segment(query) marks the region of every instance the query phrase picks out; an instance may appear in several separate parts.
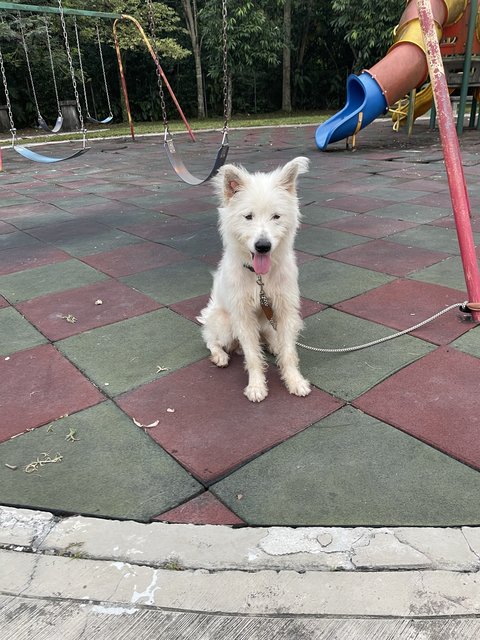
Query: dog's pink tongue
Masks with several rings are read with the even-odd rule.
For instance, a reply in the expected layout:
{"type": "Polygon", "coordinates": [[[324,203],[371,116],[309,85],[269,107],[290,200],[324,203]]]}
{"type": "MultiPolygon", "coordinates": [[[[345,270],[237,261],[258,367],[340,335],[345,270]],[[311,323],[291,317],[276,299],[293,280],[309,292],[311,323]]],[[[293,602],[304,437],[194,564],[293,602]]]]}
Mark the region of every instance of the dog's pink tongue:
{"type": "Polygon", "coordinates": [[[270,253],[262,253],[264,254],[255,253],[253,259],[253,266],[254,270],[257,275],[262,275],[266,274],[270,270],[271,264],[271,258],[270,253]]]}

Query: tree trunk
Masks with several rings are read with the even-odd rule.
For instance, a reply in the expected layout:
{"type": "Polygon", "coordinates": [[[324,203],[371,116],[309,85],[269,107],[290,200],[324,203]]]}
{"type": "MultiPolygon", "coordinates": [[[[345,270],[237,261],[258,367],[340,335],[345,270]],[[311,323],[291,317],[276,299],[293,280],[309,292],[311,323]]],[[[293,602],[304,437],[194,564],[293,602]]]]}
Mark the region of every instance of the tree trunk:
{"type": "Polygon", "coordinates": [[[197,93],[197,110],[199,118],[205,118],[204,98],[203,79],[201,59],[201,49],[198,31],[198,26],[196,0],[182,0],[182,4],[185,16],[187,27],[191,40],[195,66],[197,93]]]}
{"type": "Polygon", "coordinates": [[[285,0],[284,9],[284,31],[283,54],[283,71],[282,94],[282,110],[288,113],[292,112],[291,95],[291,30],[292,8],[292,0],[285,0]]]}

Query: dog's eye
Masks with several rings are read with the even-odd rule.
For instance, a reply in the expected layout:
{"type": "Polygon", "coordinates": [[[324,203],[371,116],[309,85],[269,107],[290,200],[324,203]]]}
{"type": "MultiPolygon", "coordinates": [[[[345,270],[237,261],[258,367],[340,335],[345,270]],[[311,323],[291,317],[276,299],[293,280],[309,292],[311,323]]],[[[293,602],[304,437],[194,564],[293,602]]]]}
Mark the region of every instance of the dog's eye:
{"type": "Polygon", "coordinates": [[[273,220],[277,220],[280,219],[280,215],[278,214],[274,214],[272,217],[273,220]]]}
{"type": "Polygon", "coordinates": [[[250,214],[243,216],[246,218],[244,219],[251,220],[253,219],[253,215],[251,212],[250,214]]]}

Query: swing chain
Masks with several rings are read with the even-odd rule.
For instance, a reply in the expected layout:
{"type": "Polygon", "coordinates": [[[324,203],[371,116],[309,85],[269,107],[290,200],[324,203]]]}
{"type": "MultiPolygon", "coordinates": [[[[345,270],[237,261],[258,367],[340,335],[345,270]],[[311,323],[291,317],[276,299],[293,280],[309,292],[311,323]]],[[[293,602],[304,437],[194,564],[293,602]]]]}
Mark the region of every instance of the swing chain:
{"type": "Polygon", "coordinates": [[[74,23],[74,29],[76,38],[78,57],[80,73],[82,84],[84,96],[85,105],[85,109],[87,117],[90,118],[86,89],[85,75],[84,74],[82,58],[80,46],[78,27],[76,17],[75,15],[73,19],[74,23]]]}
{"type": "Polygon", "coordinates": [[[111,105],[109,95],[107,80],[104,62],[99,29],[98,22],[96,22],[96,32],[98,44],[100,59],[103,76],[104,83],[107,102],[108,103],[109,115],[111,117],[113,117],[111,105]]]}
{"type": "Polygon", "coordinates": [[[2,77],[8,114],[10,125],[10,132],[12,135],[12,147],[15,143],[16,130],[14,122],[9,93],[3,57],[2,53],[0,48],[0,69],[2,77]]]}
{"type": "Polygon", "coordinates": [[[222,29],[223,51],[223,103],[224,111],[223,115],[224,119],[223,132],[225,142],[228,132],[228,117],[229,113],[228,96],[228,52],[227,25],[228,24],[227,17],[227,0],[222,0],[222,29]]]}
{"type": "Polygon", "coordinates": [[[58,116],[62,118],[57,84],[55,71],[54,64],[53,55],[51,46],[51,42],[47,16],[44,16],[45,29],[47,44],[52,72],[52,76],[57,105],[58,116]]]}
{"type": "MultiPolygon", "coordinates": [[[[170,134],[168,124],[168,118],[166,109],[165,96],[160,71],[156,64],[156,73],[159,96],[165,135],[165,140],[170,134]]],[[[156,33],[156,27],[152,3],[151,0],[147,0],[149,27],[150,32],[153,38],[153,43],[155,47],[155,53],[157,60],[159,58],[157,49],[155,45],[157,40],[156,33]]]]}
{"type": "Polygon", "coordinates": [[[40,120],[41,115],[35,88],[28,49],[23,24],[21,19],[20,12],[17,13],[22,44],[24,51],[32,90],[32,94],[34,99],[35,107],[37,112],[37,116],[40,120]]]}
{"type": "Polygon", "coordinates": [[[70,71],[75,98],[82,134],[83,132],[83,146],[85,149],[86,141],[86,131],[83,117],[81,107],[73,65],[73,62],[69,45],[64,13],[62,4],[62,0],[58,0],[58,4],[59,8],[64,40],[70,71]]]}

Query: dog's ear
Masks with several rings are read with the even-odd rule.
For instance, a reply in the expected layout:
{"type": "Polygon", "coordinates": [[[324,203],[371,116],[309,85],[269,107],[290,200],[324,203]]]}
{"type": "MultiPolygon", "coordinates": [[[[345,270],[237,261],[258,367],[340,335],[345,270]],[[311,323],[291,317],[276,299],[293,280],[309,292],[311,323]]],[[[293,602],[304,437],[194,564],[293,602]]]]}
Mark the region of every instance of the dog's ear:
{"type": "Polygon", "coordinates": [[[309,159],[305,157],[297,157],[285,165],[281,170],[279,180],[281,186],[291,193],[296,194],[296,180],[298,175],[308,171],[309,159]]]}
{"type": "Polygon", "coordinates": [[[243,168],[231,164],[222,166],[214,180],[215,184],[218,193],[225,204],[233,197],[235,193],[243,188],[248,174],[243,168]]]}

